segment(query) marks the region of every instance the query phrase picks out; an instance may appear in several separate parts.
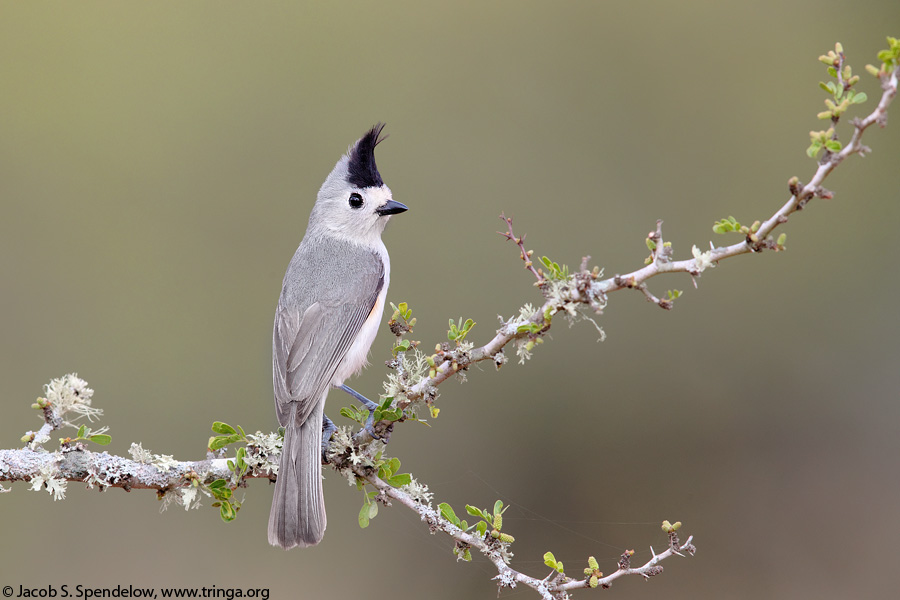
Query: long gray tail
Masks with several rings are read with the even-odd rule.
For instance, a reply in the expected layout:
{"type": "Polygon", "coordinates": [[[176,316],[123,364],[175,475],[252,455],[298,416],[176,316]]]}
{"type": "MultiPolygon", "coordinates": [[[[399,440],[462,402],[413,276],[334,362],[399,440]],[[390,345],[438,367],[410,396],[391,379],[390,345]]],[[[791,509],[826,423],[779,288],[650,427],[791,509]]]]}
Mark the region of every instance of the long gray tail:
{"type": "Polygon", "coordinates": [[[288,550],[296,546],[305,547],[317,544],[322,540],[326,526],[326,518],[321,475],[321,445],[324,402],[320,401],[317,406],[301,426],[297,427],[294,416],[296,408],[292,408],[286,429],[282,452],[268,524],[268,543],[288,550]]]}

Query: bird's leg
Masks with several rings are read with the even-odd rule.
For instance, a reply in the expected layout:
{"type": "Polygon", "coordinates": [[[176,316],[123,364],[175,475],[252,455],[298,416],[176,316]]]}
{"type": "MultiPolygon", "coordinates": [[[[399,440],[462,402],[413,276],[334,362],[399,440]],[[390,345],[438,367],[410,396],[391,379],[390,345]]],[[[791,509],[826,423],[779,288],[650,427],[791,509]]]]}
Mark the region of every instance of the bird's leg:
{"type": "Polygon", "coordinates": [[[384,441],[386,442],[390,434],[383,436],[377,435],[374,429],[374,415],[375,411],[378,407],[378,405],[361,394],[346,385],[341,385],[340,388],[347,393],[363,404],[368,411],[369,409],[369,416],[364,426],[365,430],[375,439],[384,441]]]}
{"type": "Polygon", "coordinates": [[[337,429],[332,420],[323,414],[322,433],[321,450],[322,448],[322,458],[323,462],[327,462],[327,451],[332,435],[337,429]]]}

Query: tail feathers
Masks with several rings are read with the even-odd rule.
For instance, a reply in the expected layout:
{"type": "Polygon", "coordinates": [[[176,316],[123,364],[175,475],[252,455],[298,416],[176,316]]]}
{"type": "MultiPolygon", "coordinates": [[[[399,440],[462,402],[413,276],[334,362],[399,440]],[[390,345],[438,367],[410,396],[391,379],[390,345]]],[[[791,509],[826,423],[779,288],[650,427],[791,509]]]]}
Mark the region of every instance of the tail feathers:
{"type": "Polygon", "coordinates": [[[292,418],[288,421],[268,525],[268,543],[288,550],[296,546],[305,547],[317,544],[322,540],[326,526],[326,518],[321,475],[321,447],[323,402],[320,407],[311,414],[299,428],[292,418]]]}

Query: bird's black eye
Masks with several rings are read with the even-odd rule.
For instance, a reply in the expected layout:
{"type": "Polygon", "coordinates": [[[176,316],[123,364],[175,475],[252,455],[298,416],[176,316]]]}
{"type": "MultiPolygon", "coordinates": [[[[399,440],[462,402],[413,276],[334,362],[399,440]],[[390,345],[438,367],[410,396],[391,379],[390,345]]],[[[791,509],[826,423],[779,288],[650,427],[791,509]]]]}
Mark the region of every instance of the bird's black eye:
{"type": "Polygon", "coordinates": [[[363,206],[364,202],[362,196],[358,193],[355,192],[350,195],[349,200],[349,204],[351,208],[357,209],[363,206]]]}

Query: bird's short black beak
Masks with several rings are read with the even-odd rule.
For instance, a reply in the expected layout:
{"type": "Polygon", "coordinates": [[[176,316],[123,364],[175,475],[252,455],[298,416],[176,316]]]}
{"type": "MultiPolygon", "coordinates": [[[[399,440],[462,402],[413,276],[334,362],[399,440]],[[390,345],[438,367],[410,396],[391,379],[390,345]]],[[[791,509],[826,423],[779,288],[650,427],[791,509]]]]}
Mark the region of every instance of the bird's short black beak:
{"type": "Polygon", "coordinates": [[[404,212],[408,210],[407,206],[391,199],[387,201],[384,205],[374,211],[380,216],[384,216],[396,214],[404,212]]]}

